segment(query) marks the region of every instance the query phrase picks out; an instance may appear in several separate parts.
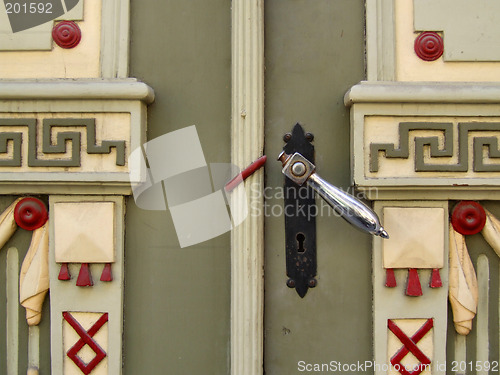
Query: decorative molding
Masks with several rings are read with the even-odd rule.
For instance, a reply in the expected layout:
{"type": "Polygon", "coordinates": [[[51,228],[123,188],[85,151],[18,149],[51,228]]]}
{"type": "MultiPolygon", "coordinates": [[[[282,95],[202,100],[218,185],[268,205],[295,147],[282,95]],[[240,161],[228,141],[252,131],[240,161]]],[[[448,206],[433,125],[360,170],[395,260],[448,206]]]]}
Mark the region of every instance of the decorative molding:
{"type": "Polygon", "coordinates": [[[444,47],[443,39],[439,34],[435,32],[425,31],[418,36],[415,40],[414,47],[415,52],[419,58],[425,61],[434,61],[441,57],[443,53],[444,47]]]}
{"type": "Polygon", "coordinates": [[[491,62],[500,61],[500,53],[496,47],[500,34],[500,27],[496,16],[500,11],[500,4],[495,1],[488,1],[472,2],[468,0],[413,0],[414,30],[419,31],[430,30],[443,32],[446,42],[446,50],[444,56],[445,61],[484,61],[491,62]],[[453,6],[453,16],[450,16],[450,10],[453,6]]]}
{"type": "MultiPolygon", "coordinates": [[[[98,100],[102,102],[108,100],[131,100],[143,102],[146,106],[150,104],[154,101],[154,92],[152,88],[146,84],[135,79],[134,78],[117,80],[105,79],[79,79],[78,81],[58,80],[26,80],[22,81],[12,80],[2,80],[0,83],[0,100],[35,100],[39,101],[48,100],[77,100],[81,101],[90,100],[98,100]]],[[[104,104],[101,108],[107,108],[104,104]]]]}
{"type": "Polygon", "coordinates": [[[52,37],[55,43],[60,47],[65,49],[69,49],[74,48],[80,43],[81,39],[81,31],[78,25],[73,21],[63,21],[54,26],[52,30],[52,37]]]}
{"type": "MultiPolygon", "coordinates": [[[[381,365],[374,370],[376,375],[398,374],[398,371],[384,371],[383,364],[390,365],[390,359],[396,354],[394,350],[389,350],[388,339],[397,340],[387,328],[388,319],[395,320],[398,325],[401,320],[414,321],[419,324],[408,333],[400,326],[406,334],[413,335],[429,318],[433,318],[433,337],[431,341],[433,349],[424,352],[432,359],[430,374],[443,375],[447,372],[437,365],[446,362],[446,349],[448,320],[448,262],[444,262],[442,270],[442,288],[433,288],[426,283],[422,283],[422,295],[417,298],[413,297],[407,297],[401,288],[389,288],[385,286],[386,274],[383,265],[383,241],[391,241],[378,238],[373,238],[373,318],[374,362],[381,365]],[[417,320],[422,320],[420,324],[417,320]]],[[[374,208],[381,220],[385,227],[385,208],[419,208],[440,209],[448,213],[448,201],[419,201],[410,200],[406,201],[375,201],[374,208]]],[[[447,260],[449,248],[448,223],[446,218],[434,231],[441,231],[439,236],[444,238],[442,249],[443,258],[447,260]]],[[[397,285],[405,285],[407,274],[406,270],[394,270],[397,285]]],[[[431,279],[432,269],[421,269],[420,273],[422,278],[426,280],[431,279]]],[[[399,340],[393,348],[402,348],[399,340]]]]}
{"type": "MultiPolygon", "coordinates": [[[[66,20],[79,21],[83,21],[83,7],[85,0],[80,0],[66,13],[64,7],[66,3],[62,2],[62,7],[58,8],[60,16],[54,19],[53,22],[48,22],[23,30],[13,33],[6,10],[1,3],[0,7],[0,51],[25,51],[34,50],[38,51],[45,50],[49,51],[53,48],[52,39],[52,31],[54,22],[66,20]]],[[[48,2],[44,8],[43,3],[41,9],[46,10],[47,4],[53,4],[53,2],[48,2]]]]}
{"type": "MultiPolygon", "coordinates": [[[[59,48],[53,46],[52,30],[53,22],[49,22],[39,26],[13,34],[10,28],[7,15],[3,9],[0,13],[0,51],[5,50],[13,61],[22,60],[25,75],[19,72],[4,72],[6,77],[12,74],[12,78],[32,78],[36,77],[45,78],[52,78],[79,77],[124,78],[128,77],[129,32],[130,0],[93,0],[85,1],[86,13],[86,22],[78,22],[72,26],[79,25],[87,38],[92,38],[92,42],[85,46],[83,38],[78,50],[87,49],[93,51],[84,53],[75,59],[70,59],[74,54],[78,54],[83,51],[63,51],[59,48]],[[72,61],[63,67],[74,69],[36,69],[37,63],[48,58],[53,60],[52,65],[61,66],[62,62],[72,61]],[[84,59],[93,69],[79,69],[77,65],[84,59]],[[31,51],[29,56],[14,54],[25,51],[31,51]]],[[[75,8],[55,20],[76,21],[83,21],[83,6],[84,0],[81,0],[75,8]]],[[[64,22],[56,25],[54,29],[59,28],[64,22]]],[[[53,40],[58,41],[57,34],[53,40]]]]}
{"type": "Polygon", "coordinates": [[[49,269],[48,265],[49,247],[48,225],[45,223],[42,227],[38,228],[33,231],[31,243],[22,265],[20,275],[20,303],[26,310],[26,319],[29,326],[38,325],[42,317],[42,307],[47,293],[49,289],[49,269]]]}
{"type": "Polygon", "coordinates": [[[351,135],[353,183],[371,199],[473,199],[491,199],[500,189],[500,147],[498,139],[500,134],[500,84],[440,83],[362,82],[350,89],[345,96],[345,104],[351,109],[351,135]]]}
{"type": "MultiPolygon", "coordinates": [[[[120,80],[97,80],[91,79],[78,81],[53,80],[41,81],[0,81],[0,118],[9,119],[11,125],[0,126],[6,132],[22,134],[0,136],[1,151],[9,151],[8,156],[0,154],[3,159],[15,159],[9,163],[22,166],[0,166],[0,194],[19,194],[90,193],[92,188],[99,194],[131,193],[129,169],[127,158],[131,151],[141,147],[146,142],[146,106],[154,100],[153,90],[145,84],[132,79],[120,80]],[[27,121],[33,126],[34,117],[37,121],[38,138],[30,137],[27,121]],[[31,143],[30,147],[19,148],[15,157],[13,151],[23,139],[25,143],[31,143]],[[37,138],[40,148],[36,154],[28,150],[35,150],[37,138]],[[16,121],[23,122],[24,127],[16,125],[16,121]],[[67,147],[68,153],[60,156],[56,153],[63,153],[67,147]],[[79,154],[80,139],[83,153],[79,154]],[[86,152],[85,142],[91,147],[86,152]],[[76,147],[71,147],[71,139],[76,147]],[[108,143],[109,139],[117,142],[108,143]],[[19,152],[27,154],[19,156],[19,152]],[[13,140],[7,142],[10,136],[13,140]]],[[[139,182],[144,174],[138,173],[131,176],[139,182]]]]}
{"type": "Polygon", "coordinates": [[[435,82],[486,82],[499,81],[498,48],[487,48],[496,45],[499,28],[492,15],[497,13],[492,9],[499,8],[495,1],[472,2],[467,0],[438,0],[366,0],[366,61],[368,81],[435,82]],[[443,57],[431,62],[421,60],[416,54],[411,52],[415,43],[416,31],[444,31],[444,44],[448,45],[444,50],[443,57]],[[454,4],[454,17],[445,16],[449,10],[449,4],[454,4]]]}
{"type": "Polygon", "coordinates": [[[394,144],[386,143],[370,143],[370,172],[379,172],[379,153],[384,152],[386,158],[397,158],[408,159],[410,155],[409,144],[411,137],[410,132],[418,130],[437,130],[443,133],[444,139],[444,146],[440,146],[439,136],[414,137],[415,146],[414,150],[415,172],[469,172],[469,145],[471,138],[473,145],[473,172],[500,172],[500,164],[485,164],[483,152],[485,146],[488,150],[488,159],[500,159],[500,150],[498,144],[498,137],[494,135],[489,137],[479,137],[475,135],[470,136],[469,132],[489,132],[496,131],[500,133],[500,122],[491,122],[485,123],[481,122],[463,123],[458,123],[458,147],[454,147],[454,123],[424,122],[400,122],[399,127],[399,135],[400,143],[397,149],[394,144]],[[425,159],[425,146],[430,146],[430,161],[434,158],[451,158],[455,156],[459,161],[455,164],[440,164],[428,163],[425,159]]]}
{"type": "MultiPolygon", "coordinates": [[[[124,263],[124,198],[119,196],[85,196],[81,195],[65,196],[50,195],[49,200],[49,212],[54,212],[57,205],[63,203],[113,203],[115,262],[113,266],[113,282],[103,282],[95,279],[93,288],[81,288],[72,283],[58,281],[58,275],[60,270],[55,258],[55,241],[50,241],[49,263],[51,294],[50,302],[51,344],[51,362],[53,374],[67,374],[66,366],[76,367],[72,360],[68,358],[67,353],[76,341],[70,342],[67,337],[67,330],[63,329],[65,320],[62,314],[69,312],[81,323],[85,317],[88,325],[80,324],[88,331],[103,313],[107,313],[109,318],[106,324],[107,348],[103,347],[106,353],[106,366],[99,365],[88,374],[95,374],[120,375],[122,371],[123,309],[124,263]],[[78,317],[76,312],[82,312],[78,317]],[[90,319],[93,314],[95,318],[90,319]]],[[[58,223],[53,220],[49,220],[50,236],[54,239],[58,223]]],[[[104,270],[104,264],[94,264],[96,272],[104,270]]],[[[87,367],[92,358],[88,358],[85,362],[87,367]]],[[[73,328],[67,327],[74,335],[73,328]]],[[[78,352],[78,347],[72,351],[78,352]]]]}
{"type": "Polygon", "coordinates": [[[442,105],[449,104],[496,104],[500,103],[500,84],[494,83],[465,83],[437,82],[432,84],[425,82],[372,82],[362,81],[348,90],[344,97],[344,104],[348,107],[352,107],[358,104],[384,103],[389,104],[398,104],[403,103],[429,105],[434,104],[438,104],[442,105]]]}
{"type": "Polygon", "coordinates": [[[493,271],[493,267],[490,269],[488,257],[484,254],[480,254],[477,260],[478,303],[477,310],[477,318],[476,327],[477,331],[476,342],[476,355],[475,360],[479,363],[485,364],[483,368],[476,372],[479,375],[489,375],[489,370],[485,368],[487,363],[490,361],[490,346],[495,348],[495,336],[490,328],[489,318],[490,314],[490,270],[493,271]]]}
{"type": "Polygon", "coordinates": [[[476,273],[468,251],[464,236],[454,230],[450,224],[449,233],[450,246],[449,251],[449,297],[450,303],[453,313],[453,320],[457,333],[461,335],[468,335],[472,329],[473,321],[477,311],[478,297],[478,285],[476,273]]]}
{"type": "Polygon", "coordinates": [[[7,297],[5,302],[6,308],[6,340],[7,344],[6,353],[6,363],[7,375],[14,375],[18,374],[19,351],[19,305],[19,250],[15,247],[10,247],[7,251],[6,271],[5,269],[6,276],[5,283],[7,297]]]}
{"type": "Polygon", "coordinates": [[[102,19],[107,21],[102,23],[101,28],[101,55],[100,59],[101,71],[101,77],[106,78],[124,78],[128,77],[128,60],[130,32],[129,20],[130,16],[130,0],[104,0],[102,6],[102,19]]]}
{"type": "MultiPolygon", "coordinates": [[[[232,7],[232,163],[243,169],[263,154],[264,145],[264,0],[233,0],[232,7]]],[[[264,215],[249,215],[246,220],[232,231],[231,248],[231,375],[254,375],[263,374],[263,336],[264,282],[263,278],[264,252],[264,215]]],[[[263,205],[263,198],[250,193],[250,183],[253,191],[264,188],[264,171],[258,171],[248,179],[245,188],[250,199],[249,205],[263,205]]]]}
{"type": "Polygon", "coordinates": [[[395,0],[366,0],[366,44],[367,66],[367,77],[369,81],[395,81],[395,39],[394,16],[395,0]]]}
{"type": "MultiPolygon", "coordinates": [[[[125,140],[113,141],[102,141],[100,146],[96,144],[96,128],[95,119],[85,119],[57,118],[43,119],[42,132],[42,143],[41,152],[37,144],[38,122],[36,118],[9,119],[0,118],[0,130],[2,126],[28,126],[28,160],[27,165],[30,167],[82,167],[81,162],[81,133],[73,131],[69,132],[59,132],[55,134],[58,138],[54,145],[52,141],[54,127],[84,127],[86,130],[87,144],[87,154],[107,154],[111,153],[111,148],[116,149],[116,166],[125,166],[125,140]],[[66,154],[69,140],[71,143],[72,154],[70,159],[40,159],[41,154],[66,154]]],[[[9,140],[13,142],[13,155],[12,159],[0,159],[0,172],[2,166],[7,166],[20,167],[22,164],[23,137],[21,132],[0,132],[0,154],[8,153],[9,140]]]]}
{"type": "Polygon", "coordinates": [[[397,372],[403,375],[418,375],[424,371],[429,369],[432,362],[432,353],[434,348],[432,344],[433,328],[433,318],[424,320],[420,319],[405,319],[403,320],[389,319],[387,325],[390,332],[395,335],[403,346],[390,358],[390,362],[397,372]],[[398,325],[408,324],[412,325],[416,324],[421,325],[419,329],[410,336],[401,329],[398,325]],[[430,348],[426,347],[427,350],[422,350],[419,345],[426,337],[430,339],[431,343],[430,348]],[[408,363],[408,360],[403,361],[405,357],[410,354],[419,362],[417,363],[408,363]],[[412,367],[412,371],[408,370],[412,367]]]}
{"type": "MultiPolygon", "coordinates": [[[[66,352],[66,356],[78,367],[83,374],[87,375],[92,374],[95,368],[106,358],[107,354],[105,350],[100,346],[104,344],[98,342],[94,337],[99,331],[104,330],[109,318],[108,313],[95,313],[69,312],[67,311],[62,313],[65,322],[70,325],[79,337],[75,343],[71,342],[67,333],[64,338],[65,346],[73,344],[66,352]],[[79,356],[79,352],[87,345],[93,351],[94,355],[92,359],[87,362],[79,356]],[[98,318],[88,329],[84,328],[74,316],[80,316],[87,320],[98,318]]],[[[66,364],[64,374],[68,374],[73,373],[66,364]]],[[[103,340],[107,345],[109,338],[105,337],[103,340]]],[[[107,375],[108,371],[102,371],[107,375]]],[[[106,336],[108,332],[104,332],[106,336]]]]}

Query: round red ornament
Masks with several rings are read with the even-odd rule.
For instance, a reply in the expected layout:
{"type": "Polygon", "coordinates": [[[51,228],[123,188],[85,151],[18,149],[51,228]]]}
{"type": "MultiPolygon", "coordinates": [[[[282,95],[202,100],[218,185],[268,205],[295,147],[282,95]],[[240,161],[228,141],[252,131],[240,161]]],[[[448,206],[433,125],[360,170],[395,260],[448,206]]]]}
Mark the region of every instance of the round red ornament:
{"type": "Polygon", "coordinates": [[[14,210],[14,217],[17,224],[23,229],[32,231],[44,225],[48,219],[48,213],[45,204],[37,198],[29,197],[24,198],[18,202],[14,210]]]}
{"type": "Polygon", "coordinates": [[[414,48],[415,52],[419,58],[425,61],[433,61],[438,59],[443,54],[444,48],[443,40],[441,36],[435,32],[423,32],[415,39],[414,48]]]}
{"type": "Polygon", "coordinates": [[[56,44],[62,48],[68,49],[76,47],[79,43],[81,39],[81,31],[79,27],[75,22],[71,21],[62,21],[54,26],[52,33],[52,37],[56,44]]]}
{"type": "Polygon", "coordinates": [[[472,235],[480,232],[484,227],[486,220],[486,214],[482,206],[478,203],[474,201],[460,201],[453,209],[451,220],[453,228],[459,233],[465,235],[472,235]]]}

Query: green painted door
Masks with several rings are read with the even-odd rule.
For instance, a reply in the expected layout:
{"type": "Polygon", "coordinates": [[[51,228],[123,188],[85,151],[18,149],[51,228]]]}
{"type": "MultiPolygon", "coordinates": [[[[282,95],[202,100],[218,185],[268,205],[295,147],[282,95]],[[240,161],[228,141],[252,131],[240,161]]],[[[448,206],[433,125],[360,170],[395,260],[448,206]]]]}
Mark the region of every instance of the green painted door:
{"type": "MultiPolygon", "coordinates": [[[[230,374],[230,234],[184,249],[179,247],[171,217],[168,212],[140,210],[132,198],[127,201],[124,374],[230,374]]],[[[316,161],[320,174],[332,183],[345,189],[350,185],[349,113],[343,104],[343,96],[348,88],[364,78],[364,0],[265,0],[265,138],[268,161],[266,167],[266,202],[269,206],[282,205],[282,200],[274,194],[283,182],[279,163],[274,161],[283,146],[282,136],[298,122],[315,135],[316,161]]],[[[165,0],[132,0],[131,5],[131,75],[145,81],[155,89],[156,101],[148,109],[148,141],[173,130],[196,124],[207,162],[226,162],[230,161],[231,87],[231,0],[165,0]]],[[[286,285],[284,235],[284,217],[269,214],[265,222],[265,374],[272,375],[301,373],[300,362],[309,363],[336,361],[345,362],[371,358],[371,320],[370,237],[352,228],[338,217],[319,216],[317,220],[318,285],[302,299],[286,285]]]]}
{"type": "Polygon", "coordinates": [[[350,364],[372,359],[371,338],[371,237],[355,229],[326,209],[321,209],[317,221],[317,287],[310,289],[303,299],[294,291],[286,286],[284,219],[277,206],[284,204],[279,194],[283,181],[281,163],[274,161],[283,147],[283,135],[291,130],[295,123],[300,122],[307,132],[313,133],[318,173],[329,182],[345,190],[350,188],[349,112],[343,105],[343,96],[350,87],[364,78],[364,1],[340,0],[310,1],[266,1],[265,13],[266,103],[266,153],[269,157],[266,169],[266,194],[268,209],[265,228],[265,368],[268,375],[308,373],[314,364],[329,364],[335,362],[350,364]]]}

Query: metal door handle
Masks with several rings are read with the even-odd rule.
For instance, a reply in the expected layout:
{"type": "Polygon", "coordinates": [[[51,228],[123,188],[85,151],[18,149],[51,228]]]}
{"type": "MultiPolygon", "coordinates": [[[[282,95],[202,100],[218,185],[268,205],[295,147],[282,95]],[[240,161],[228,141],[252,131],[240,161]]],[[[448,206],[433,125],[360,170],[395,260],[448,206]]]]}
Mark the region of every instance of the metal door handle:
{"type": "Polygon", "coordinates": [[[291,155],[287,155],[284,150],[277,159],[282,162],[283,166],[282,173],[290,179],[300,186],[306,183],[338,213],[348,222],[358,228],[371,234],[379,236],[383,238],[389,238],[388,234],[381,225],[377,214],[360,200],[330,184],[319,176],[315,171],[316,166],[298,152],[291,155]]]}

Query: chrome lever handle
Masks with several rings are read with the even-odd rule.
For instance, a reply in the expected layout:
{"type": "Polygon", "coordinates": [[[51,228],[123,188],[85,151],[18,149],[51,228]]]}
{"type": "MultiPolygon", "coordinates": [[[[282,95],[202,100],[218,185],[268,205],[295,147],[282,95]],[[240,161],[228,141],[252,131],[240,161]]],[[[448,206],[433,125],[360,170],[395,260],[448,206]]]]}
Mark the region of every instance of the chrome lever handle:
{"type": "Polygon", "coordinates": [[[377,214],[360,200],[332,185],[320,177],[315,171],[315,165],[313,164],[299,153],[288,155],[283,151],[278,158],[283,164],[283,174],[299,185],[306,183],[340,215],[348,222],[358,228],[371,234],[379,236],[383,238],[389,238],[388,234],[381,225],[377,214]]]}

